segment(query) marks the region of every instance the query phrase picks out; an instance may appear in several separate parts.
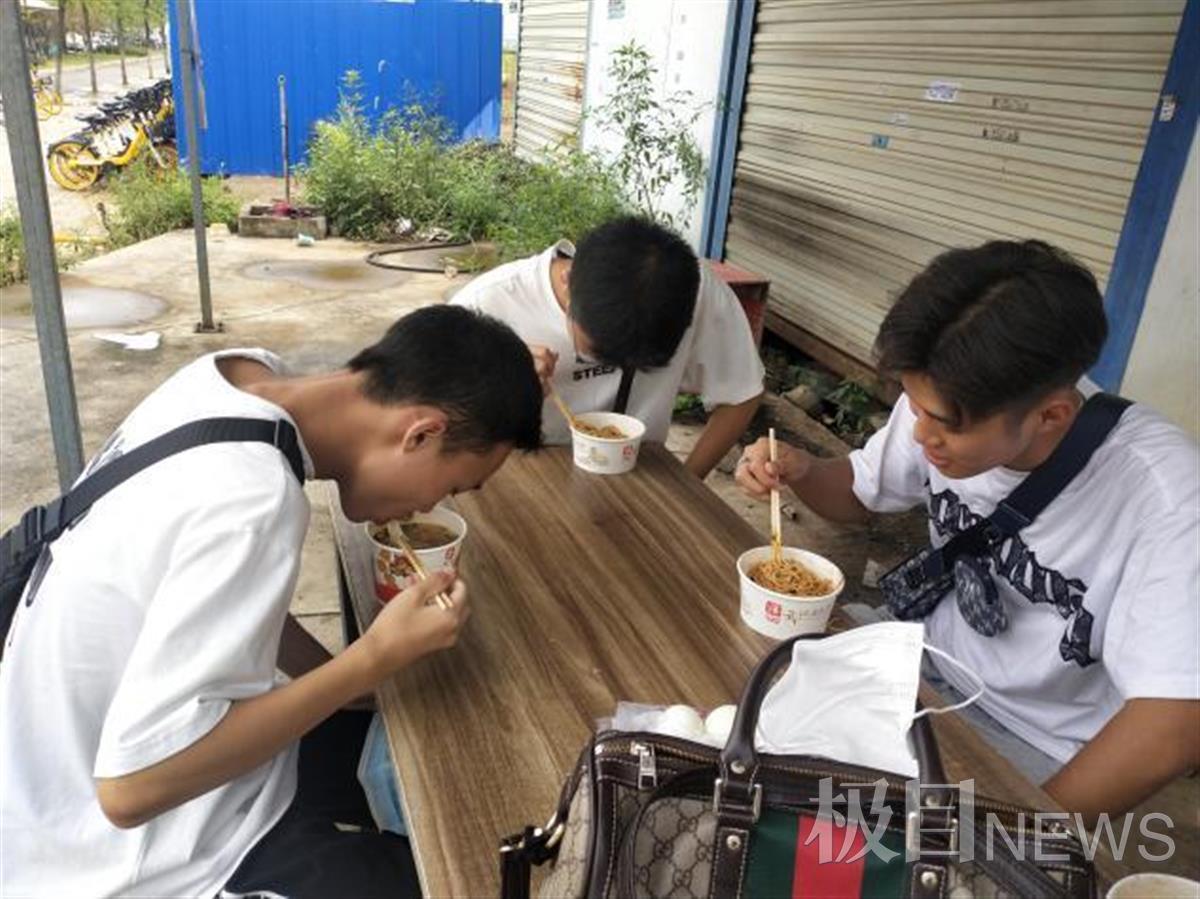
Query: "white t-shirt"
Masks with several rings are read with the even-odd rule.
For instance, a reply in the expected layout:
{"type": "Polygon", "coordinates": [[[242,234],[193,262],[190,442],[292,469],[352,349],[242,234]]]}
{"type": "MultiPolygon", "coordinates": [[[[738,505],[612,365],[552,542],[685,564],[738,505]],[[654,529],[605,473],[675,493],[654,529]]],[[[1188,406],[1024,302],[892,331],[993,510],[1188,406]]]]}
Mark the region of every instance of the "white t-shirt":
{"type": "MultiPolygon", "coordinates": [[[[980,673],[988,689],[979,704],[1008,729],[1063,763],[1099,732],[1126,700],[1137,698],[1200,699],[1200,554],[1200,451],[1182,431],[1145,406],[1133,405],[1080,473],[1031,525],[1001,546],[987,561],[1009,618],[1008,630],[988,639],[967,625],[949,594],[926,620],[927,639],[980,673]]],[[[938,546],[994,509],[1028,474],[1002,467],[968,479],[947,479],[928,463],[912,435],[915,418],[906,396],[900,397],[887,425],[851,456],[856,497],[869,509],[884,512],[908,510],[924,502],[929,512],[931,541],[938,546]]],[[[940,674],[967,694],[973,689],[952,666],[938,663],[940,674]]]]}
{"type": "MultiPolygon", "coordinates": [[[[667,367],[635,373],[626,412],[646,424],[646,441],[665,442],[677,394],[681,391],[699,394],[706,407],[744,403],[762,392],[764,371],[745,315],[734,293],[703,263],[694,317],[667,367]]],[[[556,254],[574,256],[574,247],[565,239],[539,255],[508,263],[482,275],[464,287],[450,302],[482,311],[509,324],[526,343],[545,346],[559,355],[553,382],[556,389],[573,412],[610,411],[614,405],[621,379],[621,369],[592,362],[578,362],[566,317],[551,288],[550,265],[556,254]]],[[[569,427],[551,400],[543,408],[543,433],[548,444],[570,443],[569,427]]]]}
{"type": "MultiPolygon", "coordinates": [[[[51,545],[52,564],[31,580],[32,604],[21,603],[10,632],[0,670],[0,890],[3,896],[214,896],[247,853],[284,813],[296,791],[296,746],[251,771],[134,829],[119,830],[103,816],[92,779],[130,774],[168,758],[197,741],[217,725],[234,701],[265,693],[275,687],[278,643],[298,572],[310,505],[282,453],[266,443],[228,443],[193,448],[158,462],[98,501],[84,519],[51,545]]],[[[231,350],[203,357],[175,374],[135,408],[91,465],[91,469],[189,420],[219,415],[291,420],[281,408],[235,388],[216,370],[215,359],[232,355],[251,357],[278,370],[280,360],[263,350],[231,350]]]]}

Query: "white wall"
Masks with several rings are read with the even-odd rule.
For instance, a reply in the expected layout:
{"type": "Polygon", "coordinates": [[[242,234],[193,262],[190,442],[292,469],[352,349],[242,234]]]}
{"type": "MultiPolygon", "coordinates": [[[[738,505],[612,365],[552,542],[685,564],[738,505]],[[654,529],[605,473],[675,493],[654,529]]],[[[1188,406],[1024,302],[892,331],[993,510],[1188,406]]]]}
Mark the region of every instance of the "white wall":
{"type": "Polygon", "coordinates": [[[1198,174],[1198,133],[1194,138],[1157,263],[1149,288],[1143,313],[1121,388],[1122,395],[1149,404],[1200,439],[1200,275],[1197,270],[1200,245],[1197,228],[1200,182],[1198,174]]]}
{"type": "MultiPolygon", "coordinates": [[[[731,5],[729,0],[592,0],[585,94],[586,109],[602,104],[610,89],[607,73],[610,52],[632,39],[649,49],[660,78],[660,99],[680,90],[691,90],[694,102],[708,105],[692,130],[707,162],[711,151],[727,18],[731,5]],[[624,12],[617,17],[609,18],[621,8],[624,12]]],[[[617,138],[601,133],[593,121],[585,118],[582,141],[584,149],[605,152],[619,146],[617,138]]],[[[698,248],[706,197],[702,189],[684,234],[698,248]]],[[[675,214],[682,206],[678,190],[668,193],[666,209],[675,214]]]]}

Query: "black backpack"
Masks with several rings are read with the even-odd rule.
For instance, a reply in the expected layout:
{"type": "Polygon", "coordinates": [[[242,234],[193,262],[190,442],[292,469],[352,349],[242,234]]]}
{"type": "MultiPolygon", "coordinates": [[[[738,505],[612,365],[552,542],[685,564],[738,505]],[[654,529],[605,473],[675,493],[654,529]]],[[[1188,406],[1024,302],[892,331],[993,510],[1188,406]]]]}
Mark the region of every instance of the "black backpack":
{"type": "Polygon", "coordinates": [[[140,471],[167,457],[197,446],[229,442],[263,442],[277,447],[286,457],[298,481],[304,483],[305,473],[296,430],[288,421],[227,417],[195,420],[157,437],[106,464],[77,484],[67,493],[47,504],[32,507],[25,512],[19,523],[0,536],[0,647],[4,643],[22,595],[42,551],[84,515],[97,500],[140,471]]]}

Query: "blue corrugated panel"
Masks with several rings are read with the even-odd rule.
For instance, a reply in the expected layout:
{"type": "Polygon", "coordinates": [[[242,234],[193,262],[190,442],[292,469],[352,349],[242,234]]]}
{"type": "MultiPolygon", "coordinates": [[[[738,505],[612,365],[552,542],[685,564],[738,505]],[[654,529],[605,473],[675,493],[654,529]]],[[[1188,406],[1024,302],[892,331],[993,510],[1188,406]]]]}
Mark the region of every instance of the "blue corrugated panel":
{"type": "MultiPolygon", "coordinates": [[[[253,174],[281,173],[282,165],[277,78],[282,74],[286,79],[290,134],[289,154],[293,164],[303,159],[316,120],[333,115],[343,74],[351,68],[362,73],[364,97],[370,112],[377,116],[390,106],[401,106],[411,94],[436,101],[439,113],[453,124],[460,138],[498,139],[501,97],[501,10],[499,4],[425,0],[410,3],[364,0],[195,0],[207,125],[201,135],[202,171],[253,174]]],[[[180,155],[187,155],[177,41],[172,43],[180,155]]],[[[175,0],[169,2],[173,37],[175,33],[175,0]]]]}

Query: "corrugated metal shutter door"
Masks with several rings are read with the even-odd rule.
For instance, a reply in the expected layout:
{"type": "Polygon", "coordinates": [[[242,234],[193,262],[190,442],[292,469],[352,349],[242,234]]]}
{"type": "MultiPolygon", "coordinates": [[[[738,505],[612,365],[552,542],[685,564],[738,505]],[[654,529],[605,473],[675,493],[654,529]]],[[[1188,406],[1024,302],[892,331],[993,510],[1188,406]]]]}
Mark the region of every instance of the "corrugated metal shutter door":
{"type": "Polygon", "coordinates": [[[517,85],[515,107],[515,141],[518,153],[529,158],[537,158],[561,145],[577,146],[579,125],[582,113],[584,78],[586,66],[589,0],[523,0],[520,15],[517,85]]]}
{"type": "Polygon", "coordinates": [[[939,251],[995,238],[1042,238],[1075,253],[1105,282],[1185,0],[1037,0],[1033,2],[902,2],[759,0],[726,244],[728,260],[771,277],[771,307],[784,318],[860,361],[869,361],[873,337],[897,290],[939,251]]]}

